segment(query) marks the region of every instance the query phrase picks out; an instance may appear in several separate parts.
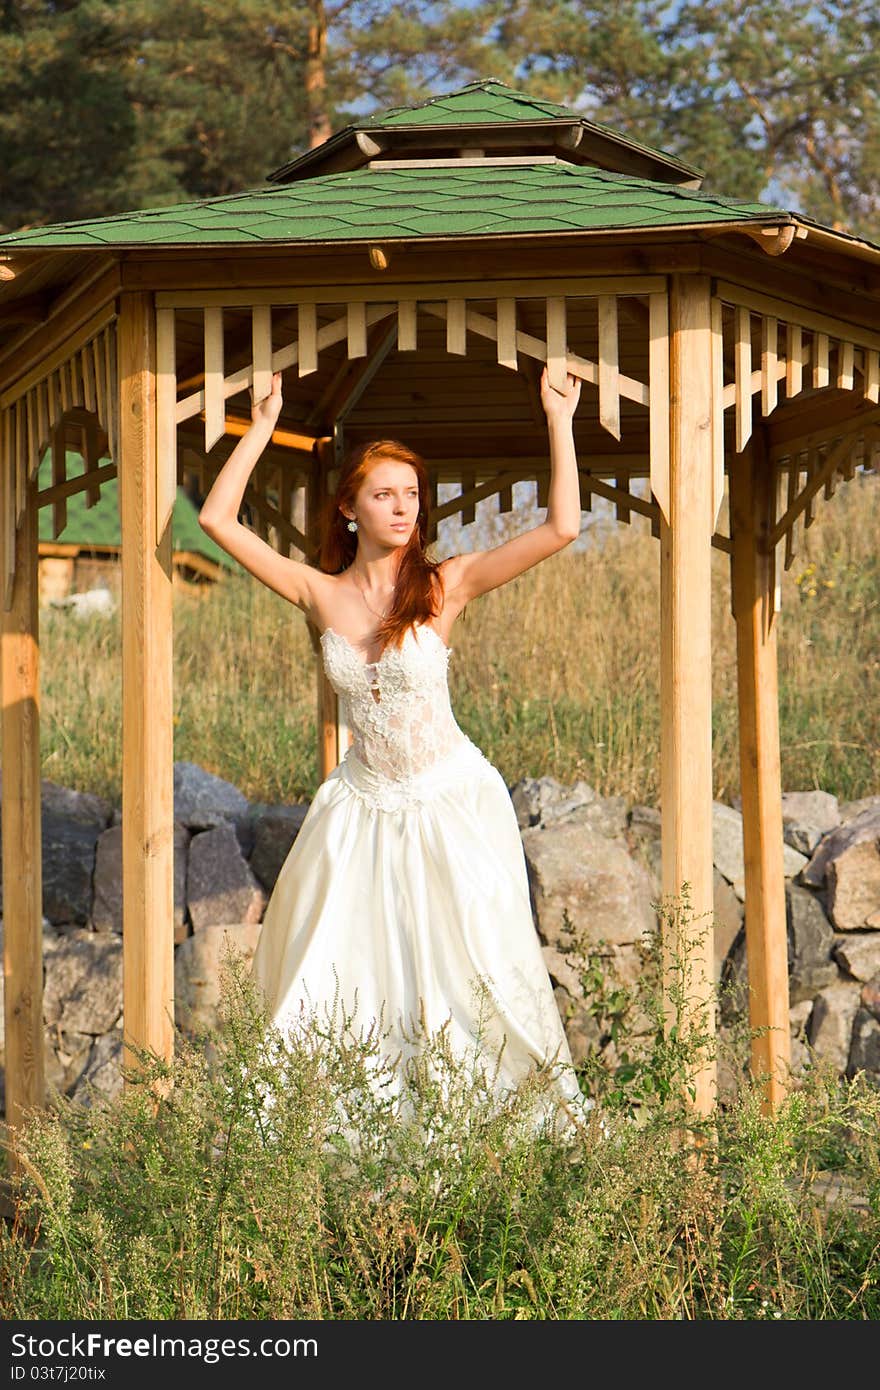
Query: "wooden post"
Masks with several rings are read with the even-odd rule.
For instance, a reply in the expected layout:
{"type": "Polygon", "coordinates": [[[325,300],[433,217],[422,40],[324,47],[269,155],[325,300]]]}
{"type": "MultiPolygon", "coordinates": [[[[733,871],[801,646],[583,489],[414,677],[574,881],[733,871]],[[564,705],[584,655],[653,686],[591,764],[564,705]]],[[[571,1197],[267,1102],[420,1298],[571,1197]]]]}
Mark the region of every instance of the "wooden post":
{"type": "MultiPolygon", "coordinates": [[[[316,716],[318,743],[318,770],[320,779],[324,780],[339,762],[338,702],[336,694],[325,673],[318,630],[309,620],[308,629],[316,661],[316,716]]],[[[334,445],[332,438],[317,440],[314,449],[314,461],[307,491],[306,508],[307,533],[314,548],[319,544],[320,518],[328,483],[328,474],[335,464],[334,445]]]]}
{"type": "MultiPolygon", "coordinates": [[[[172,560],[170,524],[157,536],[157,484],[156,321],[152,294],[138,292],[121,295],[118,329],[118,361],[120,455],[118,459],[122,552],[123,704],[122,828],[123,870],[123,1042],[148,1049],[169,1061],[173,1055],[174,1019],[172,643],[172,560]]],[[[125,1052],[124,1064],[136,1066],[134,1054],[125,1052]]]]}
{"type": "Polygon", "coordinates": [[[741,782],[745,867],[745,920],[749,983],[752,1076],[765,1079],[764,1108],[771,1113],[784,1097],[790,1062],[789,998],[777,682],[777,634],[774,616],[774,553],[770,538],[774,521],[775,473],[767,461],[763,430],[756,430],[747,452],[733,460],[730,482],[733,614],[736,622],[741,782]]]}
{"type": "MultiPolygon", "coordinates": [[[[683,969],[686,1000],[678,1012],[679,1025],[710,1037],[714,1034],[712,910],[713,900],[711,692],[711,540],[713,529],[713,388],[710,284],[706,277],[674,276],[670,282],[670,416],[669,521],[661,516],[661,782],[663,895],[676,901],[688,883],[691,913],[668,923],[664,951],[667,964],[667,989],[671,988],[673,953],[683,969]]],[[[716,1085],[714,1061],[694,1062],[695,1109],[705,1115],[714,1108],[716,1085]]],[[[667,1008],[671,1017],[675,1003],[670,997],[667,1008]]]]}
{"type": "MultiPolygon", "coordinates": [[[[16,547],[10,607],[2,611],[2,659],[0,665],[2,688],[2,855],[5,1003],[6,1116],[11,1145],[10,1168],[15,1178],[21,1175],[16,1155],[14,1133],[28,1108],[44,1106],[45,1094],[43,1003],[40,747],[39,710],[38,583],[38,538],[37,477],[26,484],[24,513],[17,531],[8,511],[14,506],[12,457],[2,457],[2,522],[0,532],[7,546],[16,547]]],[[[6,573],[4,554],[0,574],[6,573]]]]}

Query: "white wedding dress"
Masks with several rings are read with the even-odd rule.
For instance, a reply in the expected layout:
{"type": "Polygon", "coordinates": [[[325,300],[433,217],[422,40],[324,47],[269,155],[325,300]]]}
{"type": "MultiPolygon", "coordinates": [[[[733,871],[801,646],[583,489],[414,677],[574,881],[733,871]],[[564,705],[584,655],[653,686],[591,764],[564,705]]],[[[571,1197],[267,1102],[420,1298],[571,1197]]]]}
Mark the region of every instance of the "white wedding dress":
{"type": "Polygon", "coordinates": [[[270,896],[252,966],[252,977],[263,991],[272,1023],[283,1031],[312,1009],[336,1015],[341,1007],[362,1031],[381,1021],[387,1056],[410,1055],[414,1023],[431,1033],[443,1029],[456,1056],[473,1058],[478,1031],[495,1091],[500,1095],[536,1066],[549,1071],[552,1118],[584,1119],[591,1102],[582,1098],[533,921],[523,848],[512,802],[500,773],[457,725],[450,702],[446,672],[451,650],[430,623],[407,629],[401,649],[386,648],[377,662],[367,664],[347,639],[329,627],[320,638],[324,666],[355,739],[340,763],[319,786],[270,896]]]}

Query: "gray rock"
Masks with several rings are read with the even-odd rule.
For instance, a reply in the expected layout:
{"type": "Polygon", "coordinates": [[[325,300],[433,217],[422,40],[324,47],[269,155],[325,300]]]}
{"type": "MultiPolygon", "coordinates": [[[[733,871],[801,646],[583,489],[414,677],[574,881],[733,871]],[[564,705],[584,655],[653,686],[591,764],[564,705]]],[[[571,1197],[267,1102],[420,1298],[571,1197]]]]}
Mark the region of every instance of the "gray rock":
{"type": "Polygon", "coordinates": [[[749,1073],[748,1059],[741,1056],[741,1049],[738,1031],[722,1024],[717,1030],[717,1039],[718,1049],[716,1067],[717,1081],[717,1099],[724,1104],[733,1104],[740,1095],[749,1073]]]}
{"type": "Polygon", "coordinates": [[[111,1102],[120,1096],[123,1086],[122,1067],[131,1063],[131,1056],[123,1056],[123,1044],[121,1032],[117,1030],[95,1039],[87,1065],[72,1094],[72,1099],[83,1106],[90,1106],[97,1096],[111,1102]]]}
{"type": "Polygon", "coordinates": [[[846,1072],[849,1059],[854,1019],[860,1003],[860,988],[857,983],[839,982],[821,991],[815,999],[808,1029],[808,1041],[817,1059],[828,1063],[842,1075],[846,1072]]]}
{"type": "Polygon", "coordinates": [[[509,789],[520,830],[540,824],[547,824],[597,800],[596,793],[585,781],[578,781],[567,788],[554,777],[522,777],[509,789]]]}
{"type": "Polygon", "coordinates": [[[41,780],[41,809],[43,813],[87,824],[94,824],[103,830],[110,822],[114,808],[110,800],[93,793],[82,792],[45,780],[41,780]]]}
{"type": "Polygon", "coordinates": [[[785,841],[796,850],[808,856],[812,854],[823,835],[840,824],[841,817],[837,799],[834,795],[820,790],[782,793],[783,834],[785,841]]]}
{"type": "Polygon", "coordinates": [[[648,835],[654,838],[659,838],[662,831],[662,819],[660,811],[656,808],[645,805],[636,805],[631,810],[629,817],[629,825],[634,834],[641,834],[648,835]]]}
{"type": "Polygon", "coordinates": [[[587,826],[563,825],[547,828],[532,828],[521,832],[528,871],[534,914],[539,933],[547,945],[575,946],[581,940],[593,946],[601,940],[616,944],[633,943],[655,928],[656,919],[652,904],[652,886],[647,872],[632,859],[623,840],[608,839],[587,826]]]}
{"type": "MultiPolygon", "coordinates": [[[[509,791],[520,828],[524,829],[540,823],[547,807],[563,798],[567,789],[555,779],[548,776],[538,778],[524,778],[514,783],[509,791]]],[[[590,800],[596,796],[588,787],[589,795],[583,799],[590,800]]]]}
{"type": "Polygon", "coordinates": [[[876,837],[851,844],[829,862],[827,874],[829,910],[836,928],[841,931],[854,931],[866,928],[880,928],[880,826],[876,837]]]}
{"type": "Polygon", "coordinates": [[[849,936],[837,941],[834,951],[835,958],[841,967],[853,978],[865,982],[880,974],[880,932],[849,936]]]}
{"type": "Polygon", "coordinates": [[[51,922],[84,925],[90,920],[92,902],[92,884],[97,840],[103,829],[99,822],[63,818],[50,813],[42,816],[42,871],[43,911],[51,922]]]}
{"type": "Polygon", "coordinates": [[[95,1038],[91,1035],[69,1032],[61,1032],[54,1028],[46,1030],[47,1041],[51,1043],[54,1059],[60,1071],[53,1066],[53,1084],[56,1090],[67,1094],[74,1088],[86,1070],[92,1051],[95,1038]]]}
{"type": "Polygon", "coordinates": [[[719,1008],[721,1020],[724,1025],[730,1025],[736,1020],[748,1019],[749,1013],[749,1003],[750,997],[748,975],[748,966],[745,933],[744,928],[737,936],[722,965],[720,980],[719,1008]]]}
{"type": "Polygon", "coordinates": [[[583,991],[580,972],[584,969],[584,962],[578,953],[573,951],[563,952],[552,946],[542,946],[541,950],[545,965],[553,983],[563,988],[572,999],[583,998],[583,991]]]}
{"type": "Polygon", "coordinates": [[[199,930],[210,925],[259,922],[267,902],[267,896],[243,856],[233,826],[219,825],[213,829],[194,835],[190,843],[187,876],[187,903],[194,930],[199,930]]]}
{"type": "Polygon", "coordinates": [[[645,806],[636,806],[631,811],[625,837],[626,842],[632,856],[648,873],[651,881],[654,898],[659,899],[662,894],[662,853],[660,812],[654,808],[645,806]]]}
{"type": "MultiPolygon", "coordinates": [[[[741,901],[745,899],[745,873],[742,817],[740,812],[733,807],[716,801],[713,805],[713,858],[715,865],[733,887],[737,896],[741,901]]],[[[783,844],[783,863],[784,873],[787,878],[796,876],[807,863],[806,857],[787,844],[783,844]]]]}
{"type": "Polygon", "coordinates": [[[742,818],[740,813],[732,807],[716,801],[712,805],[712,817],[713,861],[715,866],[729,883],[733,885],[738,897],[744,898],[744,888],[739,892],[740,886],[744,884],[744,860],[742,818]]]}
{"type": "Polygon", "coordinates": [[[185,762],[175,762],[173,771],[174,783],[174,819],[184,824],[192,831],[207,830],[225,823],[233,823],[247,819],[249,808],[247,798],[232,784],[206,771],[196,764],[185,762]]]}
{"type": "Polygon", "coordinates": [[[801,875],[801,881],[809,886],[820,888],[825,884],[827,873],[831,863],[853,845],[866,841],[875,840],[880,836],[880,798],[869,798],[870,804],[858,814],[824,836],[801,875]]]}
{"type": "Polygon", "coordinates": [[[848,824],[866,812],[875,811],[880,811],[880,795],[875,795],[842,803],[840,807],[841,823],[848,824]]]}
{"type": "Polygon", "coordinates": [[[867,1010],[874,1018],[880,1020],[880,971],[862,986],[860,997],[861,1006],[867,1010]]]}
{"type": "Polygon", "coordinates": [[[51,956],[51,966],[46,969],[43,1005],[44,1020],[66,1033],[100,1035],[112,1028],[122,1012],[122,942],[117,936],[74,928],[59,941],[51,956]]]}
{"type": "Polygon", "coordinates": [[[840,973],[832,955],[834,932],[815,894],[790,882],[786,887],[790,1002],[794,1005],[804,1000],[812,1000],[818,992],[837,982],[840,973]]]}
{"type": "Polygon", "coordinates": [[[180,944],[175,953],[175,1018],[177,1026],[190,1032],[203,1029],[213,1030],[218,1025],[221,996],[222,965],[227,949],[242,958],[247,966],[252,959],[262,928],[256,921],[235,924],[204,926],[180,944]]]}
{"type": "Polygon", "coordinates": [[[566,800],[554,804],[546,810],[542,823],[547,826],[566,824],[585,825],[610,838],[622,836],[627,831],[628,811],[626,799],[622,797],[597,798],[591,802],[580,802],[576,804],[566,800]]]}
{"type": "Polygon", "coordinates": [[[253,848],[250,858],[250,866],[264,888],[271,894],[281,868],[298,834],[309,808],[309,804],[294,804],[275,807],[265,813],[255,822],[253,848]]]}
{"type": "Polygon", "coordinates": [[[797,1077],[802,1075],[812,1060],[808,1043],[801,1037],[792,1037],[790,1041],[790,1049],[789,1072],[791,1076],[797,1077]]]}
{"type": "Polygon", "coordinates": [[[865,1072],[872,1076],[876,1084],[880,1084],[880,1023],[867,1009],[859,1008],[854,1018],[851,1044],[847,1069],[847,1074],[850,1078],[858,1072],[865,1072]]]}
{"type": "Polygon", "coordinates": [[[743,905],[725,878],[718,870],[714,868],[713,873],[714,961],[716,985],[721,980],[724,963],[728,956],[743,927],[744,913],[743,905]]]}
{"type": "Polygon", "coordinates": [[[559,987],[554,991],[572,1059],[576,1067],[582,1065],[587,1058],[599,1048],[601,1038],[599,1025],[586,1004],[582,1001],[572,1000],[566,990],[559,987]]]}
{"type": "Polygon", "coordinates": [[[793,1004],[790,1009],[790,1027],[792,1039],[796,1039],[802,1041],[806,1040],[808,1027],[813,1007],[813,1001],[809,999],[793,1004]]]}
{"type": "MultiPolygon", "coordinates": [[[[95,931],[123,933],[122,848],[122,825],[111,827],[103,832],[97,841],[95,863],[91,923],[95,931]]],[[[174,847],[173,852],[173,917],[176,942],[185,924],[187,851],[190,838],[189,832],[183,824],[175,822],[173,828],[174,847]]]]}

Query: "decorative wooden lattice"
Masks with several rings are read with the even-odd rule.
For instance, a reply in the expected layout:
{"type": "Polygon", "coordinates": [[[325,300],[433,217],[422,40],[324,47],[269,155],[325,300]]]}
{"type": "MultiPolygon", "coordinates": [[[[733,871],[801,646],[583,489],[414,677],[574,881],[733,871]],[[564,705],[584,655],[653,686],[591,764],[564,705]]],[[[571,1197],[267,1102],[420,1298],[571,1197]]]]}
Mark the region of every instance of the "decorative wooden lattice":
{"type": "MultiPolygon", "coordinates": [[[[475,295],[473,285],[385,286],[381,301],[367,287],[297,291],[168,292],[157,296],[157,529],[161,535],[171,518],[178,482],[179,426],[203,417],[203,449],[190,450],[206,491],[223,462],[206,456],[230,429],[225,402],[252,389],[256,402],[270,394],[272,372],[295,369],[300,379],[320,370],[322,353],[344,343],[345,355],[323,396],[330,402],[351,362],[362,363],[332,419],[334,449],[316,459],[300,450],[300,467],[270,449],[254,470],[244,497],[255,531],[280,548],[311,554],[315,543],[300,513],[303,490],[309,494],[308,520],[339,461],[346,418],[391,350],[417,352],[424,322],[444,323],[446,352],[465,358],[472,337],[492,342],[498,365],[516,373],[525,359],[546,364],[552,384],[561,387],[568,372],[595,388],[596,422],[619,443],[623,400],[647,412],[649,453],[607,455],[602,477],[582,465],[579,476],[582,508],[589,511],[594,495],[609,501],[624,524],[641,514],[658,536],[661,516],[669,517],[669,331],[666,281],[656,276],[622,279],[492,283],[493,299],[475,295]],[[194,309],[202,313],[204,370],[188,377],[196,390],[177,383],[176,315],[194,309]],[[596,361],[575,352],[569,344],[570,306],[574,300],[595,314],[596,361]],[[646,381],[621,369],[620,315],[640,325],[646,381]],[[228,371],[223,310],[251,319],[243,363],[228,371]],[[272,316],[281,312],[296,325],[287,342],[275,346],[272,316]],[[650,477],[649,496],[633,492],[633,477],[650,477]],[[533,329],[536,315],[544,330],[528,333],[522,326],[526,303],[533,329]]],[[[722,283],[712,300],[711,345],[716,407],[713,412],[713,507],[716,527],[724,493],[726,412],[733,412],[733,447],[740,453],[751,439],[753,423],[799,395],[829,389],[859,391],[870,405],[880,403],[880,333],[722,283]]],[[[39,505],[52,504],[54,537],[66,526],[66,497],[85,490],[90,506],[117,466],[98,463],[106,450],[117,461],[118,427],[115,322],[109,309],[61,346],[0,398],[7,537],[4,600],[9,605],[16,529],[23,515],[26,487],[48,447],[52,447],[52,485],[39,494],[39,505]],[[82,453],[86,471],[74,478],[66,477],[66,448],[71,439],[82,453]]],[[[811,525],[817,496],[831,497],[837,480],[872,458],[880,432],[880,412],[872,412],[835,432],[828,428],[772,448],[768,462],[777,471],[778,495],[772,543],[779,553],[778,572],[793,563],[798,527],[811,525]]],[[[432,477],[433,524],[455,515],[472,523],[477,503],[494,496],[501,511],[512,509],[514,484],[536,477],[532,460],[514,460],[489,478],[479,479],[477,464],[461,460],[458,495],[437,504],[437,477],[432,477]]],[[[549,476],[537,470],[537,505],[546,507],[549,476]]],[[[526,376],[535,421],[543,419],[533,381],[526,376]]],[[[731,540],[715,530],[713,544],[729,552],[731,540]]]]}
{"type": "MultiPolygon", "coordinates": [[[[542,295],[518,282],[493,284],[495,311],[478,310],[456,286],[394,286],[395,296],[375,302],[355,290],[319,292],[297,303],[270,292],[262,303],[255,292],[159,295],[158,368],[160,456],[159,525],[173,503],[175,431],[179,425],[203,416],[206,456],[227,429],[226,401],[252,388],[256,402],[270,394],[272,372],[295,369],[300,379],[319,370],[322,352],[344,342],[347,362],[363,359],[366,365],[344,407],[333,419],[336,464],[341,454],[344,417],[392,347],[403,353],[418,351],[421,324],[428,319],[445,323],[445,347],[452,356],[467,356],[469,335],[495,343],[497,364],[516,372],[525,358],[547,365],[551,383],[561,388],[567,371],[596,388],[598,424],[619,442],[621,438],[621,401],[630,401],[649,413],[651,486],[662,507],[668,491],[669,405],[668,382],[668,313],[665,281],[655,276],[623,281],[541,282],[542,295]],[[197,388],[178,397],[175,375],[175,312],[200,308],[203,315],[204,375],[197,388]],[[636,297],[648,302],[643,314],[648,380],[639,380],[621,369],[619,346],[620,301],[626,299],[629,315],[636,297]],[[568,306],[573,298],[594,305],[598,350],[595,361],[573,352],[568,343],[568,306]],[[250,360],[227,372],[223,309],[251,316],[250,360]],[[273,309],[295,314],[295,332],[285,344],[273,345],[273,309]],[[527,300],[532,312],[542,305],[543,335],[524,331],[518,306],[527,300]],[[388,330],[370,347],[370,332],[377,326],[388,330]]],[[[464,525],[474,519],[476,503],[496,496],[500,510],[511,510],[513,484],[535,477],[530,465],[512,463],[505,471],[478,484],[476,468],[462,462],[459,495],[437,506],[434,478],[434,524],[459,512],[464,525]]],[[[620,476],[610,482],[581,471],[581,505],[588,510],[594,494],[614,503],[619,520],[629,521],[633,513],[647,516],[656,532],[659,528],[658,503],[630,491],[629,464],[644,470],[645,458],[620,456],[620,476]]],[[[257,529],[275,526],[282,540],[307,551],[310,541],[292,524],[285,504],[273,501],[258,481],[244,500],[252,504],[257,529]]],[[[538,476],[538,505],[546,505],[547,477],[538,476]]],[[[544,423],[536,395],[532,413],[544,423]]]]}
{"type": "Polygon", "coordinates": [[[52,485],[38,494],[38,505],[52,505],[53,538],[57,538],[67,523],[66,499],[77,493],[85,491],[87,507],[98,501],[102,482],[117,473],[119,396],[117,379],[115,319],[106,314],[92,321],[0,397],[0,438],[2,446],[5,540],[4,608],[9,608],[15,559],[15,535],[24,513],[27,485],[36,475],[47,448],[52,450],[52,485]],[[68,479],[66,471],[67,442],[76,444],[84,462],[84,473],[68,479]],[[100,460],[109,453],[113,463],[101,467],[100,460]]]}
{"type": "MultiPolygon", "coordinates": [[[[791,399],[826,390],[857,392],[871,405],[880,403],[880,333],[721,282],[714,305],[713,345],[716,387],[725,411],[734,413],[733,442],[736,452],[743,452],[752,437],[755,419],[766,419],[791,399]],[[722,303],[733,309],[726,326],[722,329],[722,303]]],[[[790,568],[797,552],[799,532],[812,524],[817,498],[831,499],[838,481],[851,479],[858,465],[870,466],[880,433],[880,412],[869,412],[835,428],[831,424],[771,447],[767,461],[776,473],[776,500],[771,539],[776,573],[774,612],[780,609],[782,572],[790,568]]],[[[718,424],[719,445],[723,450],[723,415],[718,424]]]]}

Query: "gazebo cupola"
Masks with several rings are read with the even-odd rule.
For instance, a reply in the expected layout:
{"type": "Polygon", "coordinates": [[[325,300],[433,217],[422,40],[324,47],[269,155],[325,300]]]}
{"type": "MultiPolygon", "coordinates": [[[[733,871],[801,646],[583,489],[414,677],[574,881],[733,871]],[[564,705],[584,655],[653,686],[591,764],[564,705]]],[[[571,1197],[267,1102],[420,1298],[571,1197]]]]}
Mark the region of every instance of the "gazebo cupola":
{"type": "MultiPolygon", "coordinates": [[[[675,899],[687,883],[699,942],[690,989],[695,1015],[711,1029],[712,947],[702,928],[713,906],[710,547],[729,553],[738,649],[747,936],[756,1073],[766,1076],[769,1105],[784,1089],[789,1033],[776,678],[779,572],[794,556],[797,529],[855,468],[871,462],[880,421],[880,248],[779,208],[712,195],[683,162],[561,108],[486,80],[418,106],[365,118],[271,174],[265,186],[226,197],[17,232],[0,238],[0,571],[3,593],[3,873],[6,940],[7,1097],[11,1113],[42,1098],[37,509],[51,504],[56,536],[68,496],[119,476],[123,583],[123,756],[124,1038],[169,1055],[173,1045],[173,900],[171,512],[183,468],[197,469],[205,492],[249,420],[249,391],[263,399],[275,370],[284,371],[284,413],[245,493],[246,521],[266,543],[289,555],[316,559],[318,514],[345,444],[391,433],[407,440],[429,462],[436,524],[446,516],[473,521],[477,502],[490,498],[510,512],[515,482],[531,482],[542,507],[549,482],[546,426],[536,384],[543,363],[557,385],[569,371],[585,383],[575,424],[582,506],[604,497],[622,522],[644,515],[659,540],[663,893],[675,899]],[[86,471],[68,479],[65,443],[81,441],[86,471]],[[52,485],[39,487],[38,463],[52,448],[52,485]]],[[[317,675],[321,768],[330,770],[348,740],[320,666],[317,675]]],[[[709,1058],[695,1079],[698,1107],[711,1107],[715,1074],[709,1058]]]]}

